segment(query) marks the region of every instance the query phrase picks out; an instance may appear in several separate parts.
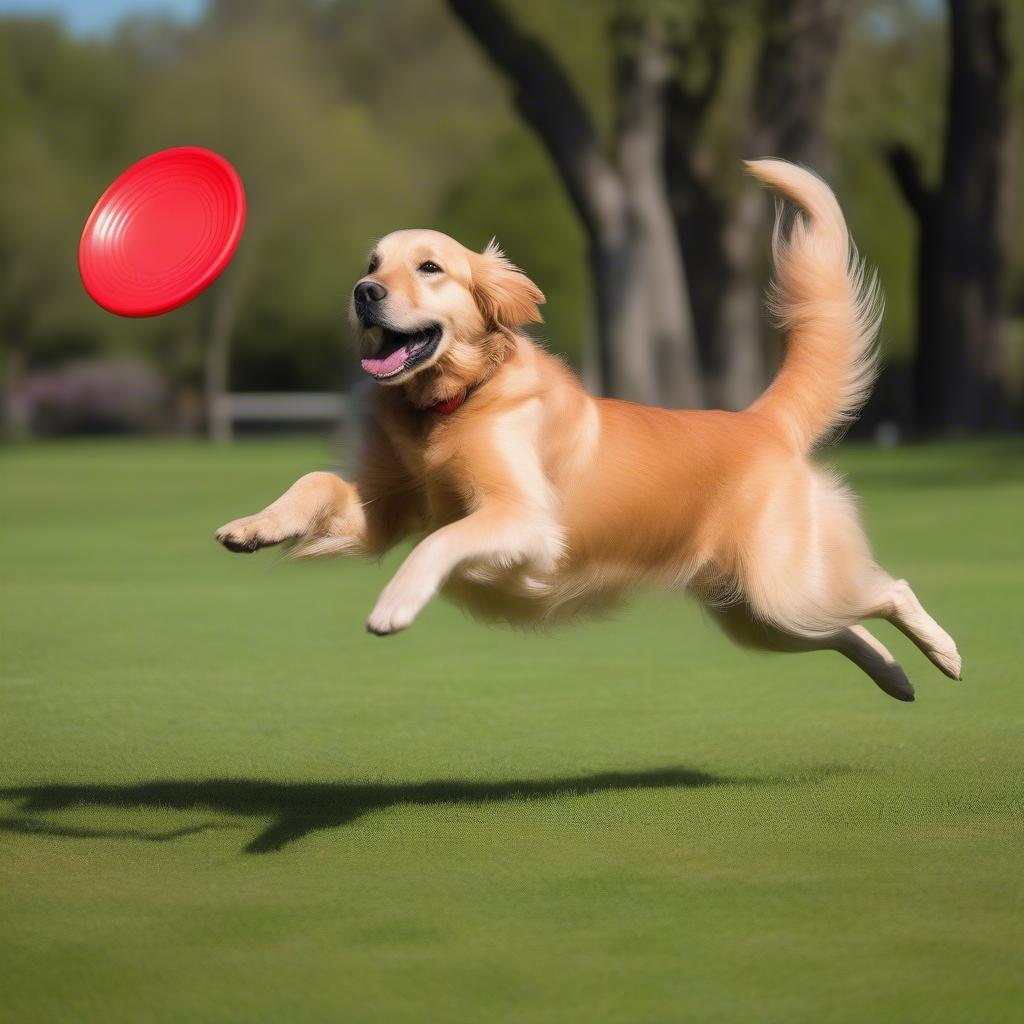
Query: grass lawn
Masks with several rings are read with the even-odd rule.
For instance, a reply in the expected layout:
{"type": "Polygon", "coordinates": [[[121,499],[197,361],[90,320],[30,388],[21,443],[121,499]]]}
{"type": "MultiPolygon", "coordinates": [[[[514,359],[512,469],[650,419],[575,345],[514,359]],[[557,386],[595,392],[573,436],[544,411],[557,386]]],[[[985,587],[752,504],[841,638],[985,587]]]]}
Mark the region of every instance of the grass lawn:
{"type": "Polygon", "coordinates": [[[837,655],[761,656],[733,649],[686,599],[647,596],[615,620],[533,637],[478,626],[438,601],[403,635],[382,640],[364,633],[364,620],[391,568],[339,562],[285,564],[273,553],[231,557],[211,539],[221,522],[261,507],[301,473],[330,463],[328,449],[309,443],[244,444],[224,450],[183,443],[110,442],[34,445],[0,450],[0,1018],[19,1022],[271,1021],[675,1024],[679,1022],[1005,1022],[1024,1020],[1024,454],[1020,443],[877,451],[848,446],[835,456],[860,492],[881,563],[911,581],[925,605],[960,643],[966,681],[949,682],[888,625],[878,627],[917,685],[917,703],[897,704],[837,655]]]}

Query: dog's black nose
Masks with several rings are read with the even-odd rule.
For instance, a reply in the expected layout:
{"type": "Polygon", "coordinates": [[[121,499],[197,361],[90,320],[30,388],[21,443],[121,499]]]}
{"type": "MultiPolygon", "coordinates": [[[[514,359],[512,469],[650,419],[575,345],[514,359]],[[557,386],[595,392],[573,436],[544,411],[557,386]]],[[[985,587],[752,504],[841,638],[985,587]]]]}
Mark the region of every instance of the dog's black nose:
{"type": "Polygon", "coordinates": [[[357,284],[354,291],[354,295],[357,302],[362,304],[366,304],[379,302],[387,296],[387,290],[382,285],[374,281],[362,281],[357,284]]]}

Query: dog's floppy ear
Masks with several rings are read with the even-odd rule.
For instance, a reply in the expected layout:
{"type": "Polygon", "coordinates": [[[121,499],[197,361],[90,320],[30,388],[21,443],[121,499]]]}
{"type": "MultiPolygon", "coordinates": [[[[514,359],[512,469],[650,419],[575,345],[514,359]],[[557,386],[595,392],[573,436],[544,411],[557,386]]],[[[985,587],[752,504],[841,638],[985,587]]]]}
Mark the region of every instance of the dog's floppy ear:
{"type": "Polygon", "coordinates": [[[490,325],[512,329],[530,323],[540,323],[544,320],[538,306],[546,301],[542,292],[522,271],[508,260],[498,245],[496,239],[492,239],[483,252],[472,260],[472,290],[478,306],[486,322],[490,325]]]}

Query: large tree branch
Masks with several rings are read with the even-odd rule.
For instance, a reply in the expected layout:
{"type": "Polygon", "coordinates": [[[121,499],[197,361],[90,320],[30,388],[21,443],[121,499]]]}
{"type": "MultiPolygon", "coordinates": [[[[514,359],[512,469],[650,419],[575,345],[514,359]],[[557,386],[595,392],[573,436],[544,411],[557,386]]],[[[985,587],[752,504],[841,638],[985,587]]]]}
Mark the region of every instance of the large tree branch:
{"type": "Polygon", "coordinates": [[[671,25],[667,47],[673,63],[673,73],[668,80],[666,96],[677,148],[690,149],[717,94],[724,73],[726,34],[721,8],[713,4],[706,4],[697,23],[691,32],[681,32],[678,25],[671,25]]]}
{"type": "MultiPolygon", "coordinates": [[[[767,227],[764,201],[748,184],[738,191],[735,175],[723,175],[705,139],[704,125],[715,101],[735,24],[729,5],[701,0],[696,18],[677,23],[671,47],[677,69],[669,89],[666,160],[676,227],[684,252],[703,362],[716,401],[730,408],[742,407],[763,386],[765,356],[759,285],[767,227]]],[[[735,122],[734,144],[739,156],[777,156],[818,166],[822,159],[821,122],[843,26],[841,0],[757,0],[744,9],[756,14],[759,40],[748,115],[735,122]]]]}
{"type": "Polygon", "coordinates": [[[711,348],[720,311],[719,292],[727,275],[721,237],[726,219],[726,206],[721,188],[721,174],[707,146],[701,144],[701,133],[718,94],[726,64],[727,28],[721,5],[709,1],[703,4],[696,24],[669,22],[667,48],[671,64],[665,95],[665,170],[676,229],[685,257],[697,337],[703,363],[712,364],[711,348]]]}
{"type": "Polygon", "coordinates": [[[627,179],[643,176],[663,182],[661,163],[664,129],[664,96],[667,79],[660,26],[651,18],[644,19],[627,13],[615,18],[611,27],[615,64],[618,103],[616,133],[616,145],[620,164],[627,179]]]}
{"type": "Polygon", "coordinates": [[[603,151],[598,134],[589,115],[565,73],[544,45],[521,30],[494,0],[448,0],[449,8],[514,85],[516,103],[525,120],[534,128],[555,164],[572,201],[591,237],[598,237],[609,232],[621,215],[623,203],[622,190],[618,177],[603,151]]]}
{"type": "Polygon", "coordinates": [[[746,140],[753,156],[769,155],[817,166],[821,159],[821,127],[828,89],[840,43],[844,22],[843,0],[763,0],[761,13],[762,39],[753,103],[754,115],[751,136],[746,140]]]}

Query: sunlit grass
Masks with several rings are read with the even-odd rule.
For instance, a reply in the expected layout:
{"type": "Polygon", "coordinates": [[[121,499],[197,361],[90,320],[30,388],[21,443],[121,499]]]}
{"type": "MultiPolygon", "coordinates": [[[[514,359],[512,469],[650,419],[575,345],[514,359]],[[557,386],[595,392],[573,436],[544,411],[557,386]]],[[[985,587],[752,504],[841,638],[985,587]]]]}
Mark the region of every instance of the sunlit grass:
{"type": "Polygon", "coordinates": [[[898,705],[837,656],[759,657],[731,648],[685,599],[645,596],[615,620],[535,638],[481,627],[438,603],[407,634],[383,640],[366,635],[363,621],[393,564],[286,563],[272,553],[230,557],[211,540],[219,523],[262,506],[302,472],[331,463],[327,449],[304,443],[245,444],[223,450],[187,443],[41,444],[0,451],[0,730],[0,984],[3,1012],[18,1021],[258,1020],[431,1021],[1008,1021],[1018,1012],[1022,970],[1022,700],[1020,610],[1024,603],[1024,447],[1014,443],[839,452],[859,493],[882,564],[911,580],[926,606],[960,642],[966,681],[946,681],[893,629],[879,627],[918,687],[917,704],[898,705]]]}

